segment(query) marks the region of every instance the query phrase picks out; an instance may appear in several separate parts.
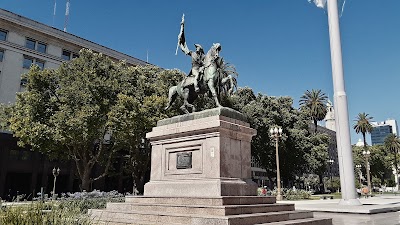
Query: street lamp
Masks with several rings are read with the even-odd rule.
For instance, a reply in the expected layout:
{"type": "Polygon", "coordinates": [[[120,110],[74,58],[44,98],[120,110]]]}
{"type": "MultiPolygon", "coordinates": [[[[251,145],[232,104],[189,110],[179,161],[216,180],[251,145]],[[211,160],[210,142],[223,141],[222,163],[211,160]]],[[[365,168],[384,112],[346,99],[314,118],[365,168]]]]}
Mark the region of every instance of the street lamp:
{"type": "Polygon", "coordinates": [[[335,161],[333,159],[329,159],[328,161],[330,169],[330,178],[331,188],[331,192],[333,190],[332,175],[332,166],[335,161]]]}
{"type": "Polygon", "coordinates": [[[370,155],[370,151],[369,150],[365,151],[365,149],[362,153],[364,156],[366,160],[365,163],[366,161],[366,168],[367,178],[367,182],[369,194],[371,194],[371,189],[370,174],[370,169],[369,160],[368,160],[370,155]]]}
{"type": "Polygon", "coordinates": [[[279,147],[278,149],[279,138],[281,137],[282,133],[282,128],[279,128],[275,126],[275,127],[270,129],[270,133],[273,138],[275,139],[276,143],[276,156],[277,174],[277,194],[276,198],[277,200],[281,200],[283,199],[281,193],[281,181],[280,176],[279,159],[279,147]]]}
{"type": "Polygon", "coordinates": [[[361,165],[357,164],[359,165],[356,165],[357,170],[358,170],[359,175],[359,179],[360,187],[362,186],[362,181],[361,180],[362,176],[361,169],[361,165]]]}
{"type": "Polygon", "coordinates": [[[54,168],[53,167],[52,173],[54,177],[53,192],[53,200],[54,200],[56,199],[55,190],[57,176],[59,175],[60,171],[59,167],[57,170],[54,168]]]}

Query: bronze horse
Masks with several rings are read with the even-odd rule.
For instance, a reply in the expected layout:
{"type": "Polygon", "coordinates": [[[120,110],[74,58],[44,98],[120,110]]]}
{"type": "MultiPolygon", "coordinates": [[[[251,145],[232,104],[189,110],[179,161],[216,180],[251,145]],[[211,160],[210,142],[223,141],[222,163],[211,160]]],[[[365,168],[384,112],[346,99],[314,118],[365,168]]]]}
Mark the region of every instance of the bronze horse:
{"type": "Polygon", "coordinates": [[[200,90],[196,93],[194,86],[194,76],[188,76],[177,85],[170,88],[169,91],[169,102],[165,110],[169,108],[175,100],[178,95],[183,99],[184,104],[180,107],[183,112],[189,113],[189,107],[193,113],[195,112],[195,108],[192,103],[196,100],[199,94],[205,94],[210,92],[218,108],[221,107],[219,100],[219,96],[222,91],[226,91],[228,95],[231,95],[237,86],[237,79],[231,75],[238,75],[231,65],[225,63],[223,59],[219,57],[219,53],[221,50],[221,45],[216,42],[207,53],[204,60],[204,72],[198,84],[200,90]]]}

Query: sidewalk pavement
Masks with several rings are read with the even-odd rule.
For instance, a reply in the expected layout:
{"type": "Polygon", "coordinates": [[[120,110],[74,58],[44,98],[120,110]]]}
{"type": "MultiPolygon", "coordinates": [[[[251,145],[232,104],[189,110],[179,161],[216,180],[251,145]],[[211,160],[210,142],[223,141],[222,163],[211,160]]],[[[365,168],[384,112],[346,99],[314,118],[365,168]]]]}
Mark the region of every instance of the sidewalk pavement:
{"type": "Polygon", "coordinates": [[[388,212],[393,212],[400,211],[400,196],[395,196],[379,195],[379,196],[367,198],[360,198],[359,200],[363,205],[359,206],[355,206],[339,205],[340,199],[324,200],[312,200],[290,201],[282,201],[286,203],[291,203],[295,204],[296,210],[307,210],[317,212],[334,212],[345,213],[368,214],[372,214],[388,212]]]}
{"type": "Polygon", "coordinates": [[[379,213],[377,214],[360,214],[338,213],[330,213],[314,212],[314,218],[332,218],[332,225],[400,225],[400,212],[379,213]]]}
{"type": "Polygon", "coordinates": [[[338,204],[341,199],[325,200],[312,200],[290,201],[279,201],[283,203],[291,203],[295,204],[295,210],[306,210],[313,211],[316,218],[333,218],[333,225],[400,225],[400,196],[378,195],[380,196],[359,199],[363,206],[344,206],[338,204]]]}

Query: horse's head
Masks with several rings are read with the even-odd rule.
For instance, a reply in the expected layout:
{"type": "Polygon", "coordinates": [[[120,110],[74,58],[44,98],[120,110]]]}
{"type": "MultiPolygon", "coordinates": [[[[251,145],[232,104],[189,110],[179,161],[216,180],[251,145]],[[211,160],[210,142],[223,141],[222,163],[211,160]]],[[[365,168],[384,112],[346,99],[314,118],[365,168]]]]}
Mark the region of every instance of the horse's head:
{"type": "Polygon", "coordinates": [[[210,50],[212,50],[212,52],[215,58],[219,57],[219,53],[222,49],[221,45],[219,44],[221,43],[213,43],[213,45],[210,50]]]}
{"type": "Polygon", "coordinates": [[[207,53],[206,56],[208,58],[214,60],[219,57],[219,52],[221,51],[221,47],[220,43],[214,43],[207,53]]]}

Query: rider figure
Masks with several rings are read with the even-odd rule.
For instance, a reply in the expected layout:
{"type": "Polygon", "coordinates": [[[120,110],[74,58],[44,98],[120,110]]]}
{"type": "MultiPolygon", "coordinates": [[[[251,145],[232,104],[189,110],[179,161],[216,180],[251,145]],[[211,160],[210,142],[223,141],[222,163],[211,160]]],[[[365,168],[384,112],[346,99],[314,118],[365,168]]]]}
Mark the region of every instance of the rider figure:
{"type": "Polygon", "coordinates": [[[204,71],[204,58],[205,56],[204,51],[201,45],[197,44],[195,44],[196,50],[195,52],[189,50],[186,43],[185,39],[184,30],[184,18],[182,18],[181,25],[181,30],[179,35],[178,36],[178,42],[181,49],[185,54],[190,56],[192,59],[192,67],[190,73],[189,71],[189,76],[192,75],[194,76],[194,83],[195,91],[198,92],[200,91],[198,84],[204,71]]]}

